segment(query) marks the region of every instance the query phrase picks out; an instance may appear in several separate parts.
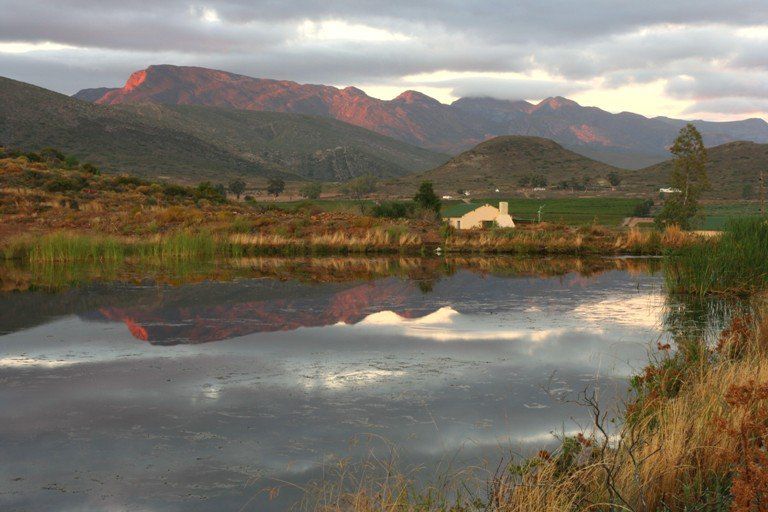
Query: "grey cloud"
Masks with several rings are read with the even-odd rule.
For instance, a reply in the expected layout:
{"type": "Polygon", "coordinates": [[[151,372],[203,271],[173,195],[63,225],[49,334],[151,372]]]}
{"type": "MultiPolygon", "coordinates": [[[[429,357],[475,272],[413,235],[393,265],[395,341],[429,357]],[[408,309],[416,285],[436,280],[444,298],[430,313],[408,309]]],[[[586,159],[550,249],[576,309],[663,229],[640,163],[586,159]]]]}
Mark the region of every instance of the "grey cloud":
{"type": "Polygon", "coordinates": [[[539,80],[486,78],[472,78],[449,80],[429,83],[433,85],[451,87],[454,96],[486,96],[501,99],[513,100],[530,99],[541,99],[553,96],[566,96],[586,89],[585,85],[574,82],[562,82],[539,80]]]}
{"type": "Polygon", "coordinates": [[[391,0],[387,3],[371,0],[164,0],[76,0],[38,1],[0,0],[0,42],[57,42],[78,48],[49,54],[38,52],[16,55],[0,54],[0,73],[68,93],[83,87],[122,84],[130,72],[157,63],[200,65],[256,76],[320,83],[399,83],[403,76],[434,71],[491,72],[543,70],[576,83],[509,81],[475,78],[445,83],[458,94],[483,94],[507,98],[570,94],[581,89],[578,82],[600,77],[608,87],[670,79],[668,93],[678,98],[713,99],[724,97],[765,95],[768,40],[738,36],[736,29],[768,23],[768,3],[763,0],[686,0],[659,2],[616,2],[612,0],[585,0],[575,6],[572,0],[488,0],[468,3],[462,0],[391,0]],[[407,41],[319,41],[298,39],[297,27],[305,20],[321,21],[336,19],[409,35],[407,41]],[[214,9],[221,22],[207,23],[199,18],[203,9],[214,9]],[[681,75],[695,76],[695,81],[681,79],[681,75]]]}
{"type": "Polygon", "coordinates": [[[768,99],[735,98],[727,97],[697,102],[686,109],[683,113],[688,114],[716,113],[721,114],[753,114],[763,112],[768,112],[768,99]]]}
{"type": "Polygon", "coordinates": [[[722,97],[744,97],[763,98],[768,97],[768,74],[757,72],[741,72],[733,70],[727,73],[703,72],[690,77],[678,77],[669,81],[666,89],[669,94],[678,98],[703,100],[714,99],[722,97]]]}

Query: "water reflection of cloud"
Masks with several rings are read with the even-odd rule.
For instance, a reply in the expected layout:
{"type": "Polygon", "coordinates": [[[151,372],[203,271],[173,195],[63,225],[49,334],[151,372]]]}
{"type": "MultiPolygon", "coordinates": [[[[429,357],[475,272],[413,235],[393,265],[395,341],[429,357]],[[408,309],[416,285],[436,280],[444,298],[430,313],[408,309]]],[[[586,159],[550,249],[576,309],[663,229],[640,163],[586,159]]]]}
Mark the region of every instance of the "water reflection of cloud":
{"type": "Polygon", "coordinates": [[[363,386],[368,386],[377,385],[389,380],[405,376],[406,372],[402,370],[372,369],[359,369],[359,370],[324,373],[317,376],[309,376],[300,383],[307,389],[320,388],[334,390],[340,390],[348,388],[357,388],[363,386]]]}
{"type": "Polygon", "coordinates": [[[644,294],[613,296],[603,300],[592,302],[585,302],[578,305],[573,309],[573,315],[593,325],[604,325],[608,323],[612,323],[635,327],[650,329],[659,329],[661,324],[661,316],[664,306],[664,298],[661,294],[649,293],[644,294]]]}
{"type": "Polygon", "coordinates": [[[71,365],[83,361],[72,360],[70,361],[58,359],[51,359],[44,357],[34,357],[22,355],[0,358],[0,368],[26,368],[30,367],[49,368],[57,368],[71,365]]]}
{"type": "Polygon", "coordinates": [[[356,329],[387,328],[390,334],[407,337],[427,339],[437,341],[479,341],[502,340],[523,340],[539,343],[561,336],[567,332],[574,333],[578,332],[599,334],[603,330],[595,328],[588,329],[557,327],[529,329],[517,328],[509,328],[508,321],[501,325],[489,322],[487,317],[472,315],[463,315],[448,305],[432,313],[420,318],[406,318],[392,311],[384,311],[371,314],[352,327],[356,329]]]}

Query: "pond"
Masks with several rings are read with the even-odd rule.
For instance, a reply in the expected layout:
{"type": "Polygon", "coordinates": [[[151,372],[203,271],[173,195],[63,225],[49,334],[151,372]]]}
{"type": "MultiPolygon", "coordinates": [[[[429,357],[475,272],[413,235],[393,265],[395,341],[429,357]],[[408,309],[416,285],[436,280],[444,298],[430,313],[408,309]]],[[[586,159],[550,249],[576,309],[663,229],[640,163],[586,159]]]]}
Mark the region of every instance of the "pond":
{"type": "Polygon", "coordinates": [[[483,462],[493,466],[510,453],[527,454],[553,443],[553,433],[575,433],[587,422],[586,411],[574,401],[585,389],[598,389],[605,408],[613,407],[626,397],[629,375],[645,365],[658,342],[668,342],[677,322],[696,322],[715,333],[724,316],[712,313],[723,305],[690,308],[666,297],[658,262],[638,260],[370,259],[340,258],[287,260],[263,258],[166,271],[138,267],[61,269],[1,268],[0,325],[0,510],[127,511],[284,510],[302,494],[297,488],[328,473],[338,460],[398,451],[398,464],[430,476],[442,469],[483,462]]]}

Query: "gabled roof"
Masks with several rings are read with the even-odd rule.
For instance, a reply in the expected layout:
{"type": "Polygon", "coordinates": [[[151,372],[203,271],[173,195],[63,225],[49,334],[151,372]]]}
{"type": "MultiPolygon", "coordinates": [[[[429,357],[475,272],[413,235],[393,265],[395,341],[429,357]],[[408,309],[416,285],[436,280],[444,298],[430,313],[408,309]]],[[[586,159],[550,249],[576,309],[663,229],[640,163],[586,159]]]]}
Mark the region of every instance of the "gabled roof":
{"type": "Polygon", "coordinates": [[[484,206],[484,204],[472,203],[460,203],[449,206],[442,213],[442,217],[445,218],[461,217],[466,214],[477,209],[478,208],[484,206]]]}

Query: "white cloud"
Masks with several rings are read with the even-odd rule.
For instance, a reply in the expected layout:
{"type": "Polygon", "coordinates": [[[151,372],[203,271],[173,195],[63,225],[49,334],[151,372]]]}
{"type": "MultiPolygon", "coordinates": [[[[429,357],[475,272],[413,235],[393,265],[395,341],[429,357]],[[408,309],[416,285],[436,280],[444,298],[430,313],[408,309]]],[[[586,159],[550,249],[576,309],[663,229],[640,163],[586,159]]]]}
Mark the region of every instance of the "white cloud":
{"type": "Polygon", "coordinates": [[[32,52],[46,52],[66,50],[71,50],[76,48],[73,46],[61,44],[48,41],[42,42],[0,42],[0,53],[21,54],[32,52]]]}
{"type": "Polygon", "coordinates": [[[297,30],[300,40],[309,41],[315,40],[320,41],[358,41],[373,42],[406,41],[412,39],[406,35],[362,24],[357,24],[349,23],[343,20],[329,20],[316,22],[311,20],[306,20],[298,26],[297,30]]]}

